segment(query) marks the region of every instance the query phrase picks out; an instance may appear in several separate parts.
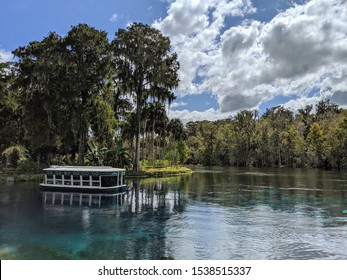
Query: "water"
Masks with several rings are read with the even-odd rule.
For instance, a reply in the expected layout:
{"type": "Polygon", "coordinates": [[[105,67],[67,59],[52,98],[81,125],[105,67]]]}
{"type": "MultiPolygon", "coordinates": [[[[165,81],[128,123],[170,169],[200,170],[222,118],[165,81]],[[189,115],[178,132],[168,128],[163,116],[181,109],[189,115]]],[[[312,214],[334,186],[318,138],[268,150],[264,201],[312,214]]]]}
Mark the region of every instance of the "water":
{"type": "Polygon", "coordinates": [[[347,173],[315,170],[219,168],[198,168],[192,175],[170,178],[138,180],[129,192],[116,196],[83,195],[77,194],[65,194],[40,191],[37,184],[4,184],[0,186],[0,259],[182,259],[347,259],[347,173]]]}

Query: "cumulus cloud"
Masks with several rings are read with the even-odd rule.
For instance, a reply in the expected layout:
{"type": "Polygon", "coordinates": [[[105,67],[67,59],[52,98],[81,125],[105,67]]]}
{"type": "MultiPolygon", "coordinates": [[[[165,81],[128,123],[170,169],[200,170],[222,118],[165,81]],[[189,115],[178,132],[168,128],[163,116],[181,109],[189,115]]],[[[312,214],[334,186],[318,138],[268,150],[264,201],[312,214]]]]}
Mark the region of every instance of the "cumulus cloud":
{"type": "Polygon", "coordinates": [[[346,107],[347,103],[347,91],[336,91],[330,96],[330,100],[334,103],[340,105],[344,107],[346,107]]]}
{"type": "Polygon", "coordinates": [[[287,108],[296,113],[299,109],[303,108],[308,105],[312,105],[318,103],[320,99],[320,98],[316,96],[312,97],[304,97],[306,96],[291,100],[283,104],[280,105],[282,105],[286,108],[287,108]]]}
{"type": "Polygon", "coordinates": [[[288,79],[298,77],[312,73],[316,73],[323,67],[337,63],[347,63],[347,47],[346,42],[347,37],[341,29],[339,20],[347,20],[343,18],[333,20],[331,19],[340,7],[338,5],[334,6],[333,2],[337,3],[338,1],[315,0],[304,6],[298,6],[289,10],[285,13],[278,15],[274,20],[264,27],[261,38],[264,52],[270,63],[271,69],[267,69],[272,77],[272,79],[283,78],[288,79]]]}
{"type": "Polygon", "coordinates": [[[253,109],[279,95],[295,95],[299,97],[291,102],[291,106],[298,106],[301,101],[303,105],[320,97],[332,97],[342,103],[347,103],[344,95],[347,91],[347,35],[345,26],[347,21],[347,0],[311,0],[300,5],[296,4],[290,8],[278,13],[270,22],[263,22],[251,19],[257,11],[250,0],[211,0],[199,1],[177,0],[170,3],[167,17],[156,21],[153,25],[171,38],[173,48],[178,54],[181,67],[179,74],[181,82],[177,92],[179,96],[209,92],[215,96],[219,102],[220,112],[230,113],[243,109],[253,109]],[[234,16],[247,17],[242,23],[236,26],[226,26],[226,19],[234,16]],[[320,89],[320,96],[309,95],[312,89],[320,89]]]}
{"type": "Polygon", "coordinates": [[[186,106],[188,104],[182,101],[180,102],[173,102],[170,106],[170,108],[174,108],[186,106]]]}
{"type": "Polygon", "coordinates": [[[185,124],[190,121],[198,121],[209,120],[213,121],[221,119],[225,119],[231,117],[231,113],[223,113],[219,110],[216,110],[212,108],[209,109],[205,111],[199,111],[179,110],[170,110],[168,114],[169,118],[178,118],[183,122],[181,123],[185,124]]]}
{"type": "Polygon", "coordinates": [[[180,70],[180,77],[181,83],[178,91],[178,95],[199,93],[203,91],[200,85],[193,81],[204,79],[208,73],[208,69],[216,62],[214,57],[219,56],[220,50],[216,40],[220,35],[221,30],[224,26],[224,21],[226,16],[242,16],[245,14],[254,12],[255,8],[251,4],[250,0],[237,0],[233,1],[221,0],[206,0],[202,1],[196,0],[176,0],[170,6],[168,10],[168,16],[155,22],[153,26],[161,30],[165,35],[170,36],[174,50],[178,53],[181,67],[180,70]]]}
{"type": "Polygon", "coordinates": [[[9,51],[3,50],[5,49],[0,49],[0,61],[3,62],[7,62],[12,60],[13,58],[13,56],[11,52],[9,51]]]}

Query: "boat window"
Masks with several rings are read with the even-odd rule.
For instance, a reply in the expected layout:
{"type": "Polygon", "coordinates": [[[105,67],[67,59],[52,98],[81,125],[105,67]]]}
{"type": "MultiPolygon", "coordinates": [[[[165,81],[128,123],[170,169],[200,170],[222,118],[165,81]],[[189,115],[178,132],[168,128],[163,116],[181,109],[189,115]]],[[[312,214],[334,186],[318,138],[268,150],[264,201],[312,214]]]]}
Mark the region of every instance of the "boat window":
{"type": "Polygon", "coordinates": [[[83,186],[89,186],[90,184],[89,180],[87,181],[83,181],[83,186]]]}
{"type": "Polygon", "coordinates": [[[101,177],[102,185],[102,187],[104,187],[117,186],[118,184],[118,176],[107,177],[105,176],[106,177],[101,177]]]}
{"type": "Polygon", "coordinates": [[[92,176],[92,180],[95,181],[99,181],[99,177],[97,176],[92,176]]]}
{"type": "Polygon", "coordinates": [[[71,185],[71,176],[65,175],[64,178],[64,185],[71,185]]]}
{"type": "Polygon", "coordinates": [[[89,176],[84,176],[81,178],[85,181],[89,181],[89,176]]]}
{"type": "Polygon", "coordinates": [[[54,182],[58,185],[62,185],[62,180],[57,180],[54,182]]]}
{"type": "Polygon", "coordinates": [[[78,181],[80,180],[80,176],[78,175],[74,175],[73,178],[73,180],[78,181]]]}
{"type": "Polygon", "coordinates": [[[62,179],[62,175],[55,175],[55,179],[62,179]]]}
{"type": "Polygon", "coordinates": [[[47,179],[53,179],[53,175],[51,174],[47,174],[47,179]]]}

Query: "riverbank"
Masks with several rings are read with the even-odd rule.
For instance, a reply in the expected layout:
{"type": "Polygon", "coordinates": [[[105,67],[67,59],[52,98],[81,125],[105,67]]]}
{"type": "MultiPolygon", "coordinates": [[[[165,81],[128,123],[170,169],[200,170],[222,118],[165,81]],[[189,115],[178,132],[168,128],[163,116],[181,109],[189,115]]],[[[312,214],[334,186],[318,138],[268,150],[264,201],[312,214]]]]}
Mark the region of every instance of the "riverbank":
{"type": "Polygon", "coordinates": [[[170,167],[150,167],[144,168],[141,172],[127,171],[126,173],[126,177],[132,178],[133,177],[158,177],[173,176],[178,175],[191,174],[193,171],[189,168],[182,166],[174,166],[170,167]]]}
{"type": "MultiPolygon", "coordinates": [[[[151,167],[145,168],[140,172],[126,171],[126,178],[140,178],[159,177],[172,176],[179,175],[190,174],[194,171],[186,167],[180,166],[174,166],[170,167],[151,167]]],[[[25,172],[17,170],[2,170],[0,173],[0,183],[11,182],[40,182],[43,180],[43,176],[42,171],[35,170],[31,171],[25,171],[25,172]]]]}
{"type": "Polygon", "coordinates": [[[43,174],[41,173],[35,172],[31,173],[31,172],[20,173],[14,172],[16,173],[5,172],[7,173],[0,173],[0,183],[2,183],[9,182],[7,183],[16,182],[42,182],[43,178],[43,174]]]}

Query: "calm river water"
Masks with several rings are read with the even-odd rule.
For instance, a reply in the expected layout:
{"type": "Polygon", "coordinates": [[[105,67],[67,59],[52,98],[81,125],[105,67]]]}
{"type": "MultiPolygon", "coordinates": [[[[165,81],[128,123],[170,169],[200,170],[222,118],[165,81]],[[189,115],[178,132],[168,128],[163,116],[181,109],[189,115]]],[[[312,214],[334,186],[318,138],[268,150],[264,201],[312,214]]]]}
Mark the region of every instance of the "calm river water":
{"type": "Polygon", "coordinates": [[[197,168],[192,175],[180,177],[157,179],[145,179],[127,183],[135,185],[128,192],[117,196],[85,195],[65,193],[40,192],[38,184],[0,184],[0,259],[187,259],[347,259],[347,173],[316,170],[286,169],[204,168],[197,168]]]}

